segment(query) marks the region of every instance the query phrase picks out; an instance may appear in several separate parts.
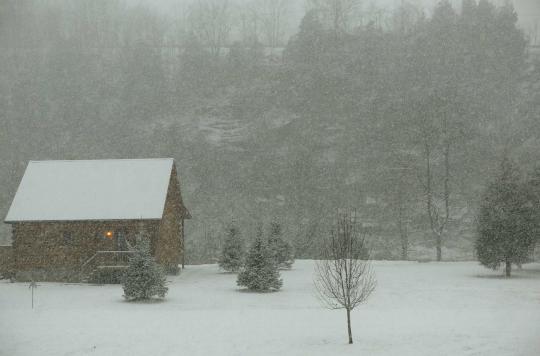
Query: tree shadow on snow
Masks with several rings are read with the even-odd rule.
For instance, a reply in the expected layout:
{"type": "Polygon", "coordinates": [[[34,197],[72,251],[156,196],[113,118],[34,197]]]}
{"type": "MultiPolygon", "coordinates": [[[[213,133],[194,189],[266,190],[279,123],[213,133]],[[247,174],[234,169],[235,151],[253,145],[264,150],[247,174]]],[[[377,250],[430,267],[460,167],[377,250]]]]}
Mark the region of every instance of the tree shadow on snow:
{"type": "Polygon", "coordinates": [[[124,298],[122,298],[118,300],[119,302],[127,304],[160,304],[166,302],[166,298],[154,298],[143,300],[127,300],[124,298]]]}
{"type": "Polygon", "coordinates": [[[486,272],[486,274],[476,274],[472,276],[476,278],[493,279],[506,279],[510,280],[515,279],[540,279],[540,266],[526,266],[522,269],[513,269],[510,277],[505,277],[504,270],[496,272],[491,272],[493,273],[486,272]]]}
{"type": "Polygon", "coordinates": [[[279,292],[279,290],[275,290],[261,291],[250,290],[246,288],[242,288],[244,289],[237,289],[235,290],[241,293],[252,294],[271,294],[279,292]]]}

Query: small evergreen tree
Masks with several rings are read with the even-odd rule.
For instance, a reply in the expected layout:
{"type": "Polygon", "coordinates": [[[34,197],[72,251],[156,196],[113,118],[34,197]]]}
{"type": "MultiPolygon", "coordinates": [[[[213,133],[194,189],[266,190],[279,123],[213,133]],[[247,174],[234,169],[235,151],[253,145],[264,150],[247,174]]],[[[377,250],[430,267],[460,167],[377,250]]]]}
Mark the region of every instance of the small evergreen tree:
{"type": "Polygon", "coordinates": [[[124,292],[124,296],[128,301],[145,300],[157,296],[163,299],[168,290],[166,286],[166,276],[162,267],[157,264],[150,252],[149,240],[145,237],[141,235],[137,238],[137,243],[134,250],[134,255],[130,258],[128,267],[124,275],[122,283],[124,292]]]}
{"type": "Polygon", "coordinates": [[[477,257],[481,264],[489,268],[496,269],[503,263],[505,267],[506,276],[510,277],[512,263],[519,265],[526,261],[529,252],[534,240],[533,216],[531,207],[527,197],[527,192],[520,181],[519,172],[509,159],[505,158],[502,163],[500,174],[494,182],[488,186],[481,205],[478,220],[478,234],[475,246],[477,257]]]}
{"type": "Polygon", "coordinates": [[[294,257],[293,250],[291,244],[283,239],[282,235],[282,228],[280,224],[274,221],[270,225],[270,230],[268,238],[268,245],[271,251],[276,264],[277,264],[278,268],[283,268],[290,269],[294,261],[294,257]]]}
{"type": "Polygon", "coordinates": [[[272,255],[272,252],[263,238],[260,233],[253,242],[247,255],[244,267],[237,277],[237,286],[244,286],[253,291],[260,291],[279,290],[282,285],[278,268],[272,255]]]}
{"type": "Polygon", "coordinates": [[[243,262],[244,254],[244,247],[243,242],[241,238],[240,233],[237,227],[231,224],[227,231],[227,235],[224,242],[222,249],[221,254],[219,261],[219,267],[226,271],[231,272],[238,272],[242,266],[243,262]]]}

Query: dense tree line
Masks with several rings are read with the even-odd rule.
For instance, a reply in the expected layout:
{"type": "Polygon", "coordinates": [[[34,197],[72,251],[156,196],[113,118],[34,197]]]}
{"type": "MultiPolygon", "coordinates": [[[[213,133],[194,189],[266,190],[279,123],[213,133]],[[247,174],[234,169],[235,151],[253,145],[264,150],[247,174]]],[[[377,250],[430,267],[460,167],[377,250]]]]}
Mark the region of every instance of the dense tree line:
{"type": "Polygon", "coordinates": [[[267,216],[279,216],[300,257],[314,257],[336,208],[356,206],[376,238],[374,258],[407,258],[410,246],[433,249],[437,258],[444,258],[443,251],[471,241],[474,225],[471,221],[484,185],[503,151],[509,149],[523,167],[537,157],[539,143],[534,133],[538,131],[540,66],[528,57],[525,35],[516,28],[516,15],[510,6],[495,7],[487,1],[464,0],[459,11],[443,0],[429,17],[407,4],[390,14],[385,21],[355,18],[331,12],[330,2],[313,1],[295,36],[283,39],[283,2],[268,2],[255,17],[246,7],[241,36],[231,36],[231,10],[203,0],[185,16],[167,21],[149,9],[128,6],[119,1],[70,1],[4,1],[0,6],[0,94],[1,210],[6,212],[27,160],[171,156],[177,160],[184,198],[194,217],[186,226],[192,261],[212,258],[202,250],[219,251],[220,242],[203,236],[216,236],[234,215],[243,231],[256,231],[251,223],[267,216]]]}

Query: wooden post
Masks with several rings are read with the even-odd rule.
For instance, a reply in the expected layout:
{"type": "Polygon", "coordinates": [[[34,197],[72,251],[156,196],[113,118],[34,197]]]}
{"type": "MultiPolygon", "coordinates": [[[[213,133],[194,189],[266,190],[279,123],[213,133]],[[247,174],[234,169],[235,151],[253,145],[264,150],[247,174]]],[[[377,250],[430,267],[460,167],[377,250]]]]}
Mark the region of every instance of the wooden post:
{"type": "Polygon", "coordinates": [[[31,289],[31,302],[32,310],[34,307],[34,290],[37,286],[36,282],[32,279],[30,285],[29,284],[29,289],[31,289]]]}

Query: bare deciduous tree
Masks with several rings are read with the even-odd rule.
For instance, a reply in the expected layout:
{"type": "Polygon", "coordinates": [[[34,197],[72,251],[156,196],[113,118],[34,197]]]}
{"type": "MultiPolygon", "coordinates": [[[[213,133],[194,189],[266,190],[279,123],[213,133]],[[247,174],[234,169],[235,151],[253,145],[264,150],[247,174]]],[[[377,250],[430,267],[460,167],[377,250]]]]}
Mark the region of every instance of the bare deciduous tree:
{"type": "Polygon", "coordinates": [[[360,9],[362,2],[361,0],[308,0],[307,3],[308,8],[314,9],[320,11],[325,21],[333,30],[337,36],[350,30],[352,18],[360,9]]]}
{"type": "Polygon", "coordinates": [[[409,229],[411,194],[408,186],[406,186],[407,182],[407,178],[405,172],[399,172],[396,176],[397,181],[392,190],[392,207],[391,209],[398,232],[401,246],[401,260],[408,260],[409,242],[409,229]]]}
{"type": "Polygon", "coordinates": [[[416,206],[419,193],[415,183],[415,179],[412,155],[406,153],[399,149],[392,151],[392,156],[395,157],[395,166],[383,169],[384,175],[378,179],[385,181],[384,188],[388,205],[381,217],[385,221],[393,221],[398,234],[401,247],[401,260],[408,260],[409,244],[409,234],[410,226],[416,206]]]}
{"type": "Polygon", "coordinates": [[[284,41],[283,37],[284,23],[288,9],[289,1],[285,0],[257,0],[259,17],[261,21],[263,34],[267,45],[273,48],[282,45],[284,41]]]}
{"type": "Polygon", "coordinates": [[[530,44],[534,46],[538,45],[538,39],[540,31],[539,30],[539,25],[540,21],[537,17],[536,19],[534,19],[529,31],[530,44]]]}
{"type": "Polygon", "coordinates": [[[228,0],[199,0],[193,4],[190,10],[191,29],[201,43],[205,45],[215,57],[218,57],[222,48],[227,42],[231,28],[231,20],[228,0]]]}
{"type": "Polygon", "coordinates": [[[369,260],[369,256],[366,246],[365,235],[359,233],[356,222],[356,214],[348,212],[338,214],[335,227],[324,245],[323,259],[316,262],[316,270],[315,287],[322,302],[330,309],[345,309],[347,314],[347,323],[349,344],[353,344],[350,314],[353,309],[366,300],[376,287],[376,280],[369,260]]]}
{"type": "Polygon", "coordinates": [[[445,173],[443,179],[444,183],[443,200],[439,205],[436,200],[436,195],[434,191],[434,182],[432,162],[433,158],[433,149],[426,140],[424,144],[425,174],[425,183],[424,188],[425,194],[426,210],[429,220],[430,229],[435,236],[435,240],[437,257],[437,261],[442,261],[442,248],[443,236],[447,225],[450,219],[449,200],[450,196],[449,183],[449,159],[450,145],[445,143],[444,150],[445,173]]]}
{"type": "Polygon", "coordinates": [[[437,261],[442,261],[442,248],[445,235],[448,226],[451,221],[451,195],[452,191],[451,178],[452,174],[451,157],[452,151],[461,139],[457,115],[462,113],[457,104],[447,102],[447,99],[429,98],[430,107],[422,107],[424,117],[420,118],[419,140],[422,146],[422,157],[424,165],[422,172],[426,212],[429,222],[430,229],[434,236],[437,257],[437,261]],[[438,185],[443,186],[438,189],[436,181],[440,181],[438,185]],[[437,167],[440,172],[436,175],[437,167]]]}
{"type": "Polygon", "coordinates": [[[239,9],[239,14],[241,25],[241,31],[242,39],[244,43],[255,43],[259,41],[260,23],[258,4],[254,1],[246,6],[239,9]]]}

